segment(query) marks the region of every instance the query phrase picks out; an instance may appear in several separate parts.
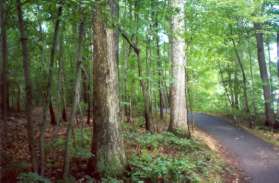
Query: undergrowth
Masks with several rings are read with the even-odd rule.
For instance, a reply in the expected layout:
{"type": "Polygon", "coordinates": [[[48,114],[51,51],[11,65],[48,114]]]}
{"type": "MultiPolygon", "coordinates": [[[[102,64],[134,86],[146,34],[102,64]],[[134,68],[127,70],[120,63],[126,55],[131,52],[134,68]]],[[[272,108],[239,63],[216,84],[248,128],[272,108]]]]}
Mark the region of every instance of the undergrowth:
{"type": "MultiPolygon", "coordinates": [[[[177,136],[170,132],[152,133],[147,132],[142,128],[139,127],[142,126],[141,122],[136,122],[133,124],[124,123],[122,132],[124,139],[127,158],[128,159],[126,172],[122,175],[118,177],[103,177],[102,182],[106,183],[129,182],[175,182],[180,183],[195,182],[218,182],[217,179],[219,179],[224,165],[203,143],[196,139],[189,139],[177,136]]],[[[90,148],[92,132],[90,128],[76,130],[72,141],[71,152],[73,158],[89,159],[92,155],[90,152],[90,148]]],[[[49,182],[49,180],[36,174],[28,173],[22,173],[18,178],[19,182],[49,182]]],[[[55,149],[63,149],[64,145],[64,138],[60,137],[50,142],[47,147],[48,150],[55,149]]],[[[88,182],[94,182],[92,177],[87,175],[82,179],[88,182]]],[[[72,182],[76,182],[80,180],[78,178],[72,182]]]]}

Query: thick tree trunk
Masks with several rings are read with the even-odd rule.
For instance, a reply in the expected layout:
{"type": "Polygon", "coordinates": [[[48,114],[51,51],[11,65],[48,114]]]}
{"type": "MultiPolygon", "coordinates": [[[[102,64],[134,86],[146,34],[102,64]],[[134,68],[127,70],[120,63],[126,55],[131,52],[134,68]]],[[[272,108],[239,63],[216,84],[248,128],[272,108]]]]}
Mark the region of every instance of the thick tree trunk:
{"type": "Polygon", "coordinates": [[[172,32],[171,39],[171,59],[172,63],[171,74],[172,78],[171,91],[171,101],[170,120],[169,131],[175,131],[176,129],[180,129],[187,130],[187,117],[185,89],[186,80],[185,79],[186,56],[185,49],[185,42],[183,36],[184,31],[185,27],[184,16],[184,0],[172,0],[171,3],[172,8],[179,11],[176,14],[172,16],[171,23],[172,32]]]}
{"type": "Polygon", "coordinates": [[[38,170],[37,158],[36,153],[35,147],[34,130],[34,125],[32,121],[32,99],[33,101],[32,94],[32,82],[30,76],[30,61],[28,45],[28,39],[25,27],[25,23],[23,19],[22,11],[21,6],[21,1],[17,0],[16,3],[18,17],[18,21],[20,34],[21,45],[22,47],[23,61],[25,84],[26,99],[25,104],[26,115],[27,123],[27,127],[28,139],[30,154],[32,166],[33,171],[37,172],[38,170]]]}
{"type": "Polygon", "coordinates": [[[55,57],[56,49],[58,41],[58,35],[60,27],[60,19],[62,14],[63,4],[63,0],[59,0],[59,6],[57,10],[57,14],[55,24],[53,37],[52,46],[50,52],[50,60],[48,74],[48,78],[46,96],[46,100],[43,109],[43,118],[40,130],[40,174],[44,176],[45,166],[45,139],[44,134],[45,136],[45,131],[48,125],[46,112],[47,114],[47,109],[49,106],[50,112],[51,122],[54,123],[54,111],[51,111],[52,106],[51,99],[51,93],[53,74],[53,68],[55,57]]]}
{"type": "MultiPolygon", "coordinates": [[[[89,163],[89,169],[92,170],[95,176],[100,175],[106,175],[115,176],[122,173],[125,167],[125,154],[122,136],[121,134],[119,120],[119,109],[117,65],[116,60],[117,56],[115,50],[115,43],[116,45],[114,30],[110,28],[110,26],[106,25],[103,18],[102,10],[103,6],[99,1],[95,2],[93,21],[94,41],[94,52],[93,50],[94,57],[93,84],[94,82],[93,93],[94,102],[93,105],[94,122],[93,131],[92,153],[94,154],[89,163]]],[[[112,15],[112,8],[110,7],[109,14],[112,15]]]]}
{"type": "Polygon", "coordinates": [[[66,182],[67,180],[68,176],[69,178],[70,158],[71,160],[70,153],[71,140],[73,129],[73,125],[76,115],[77,108],[79,103],[80,96],[81,80],[82,68],[81,70],[82,60],[82,46],[84,34],[84,23],[82,19],[79,28],[79,34],[76,60],[77,64],[76,78],[75,85],[75,92],[73,98],[73,104],[70,118],[67,129],[67,133],[65,146],[64,165],[64,170],[63,177],[66,182]]]}
{"type": "Polygon", "coordinates": [[[264,50],[263,33],[260,31],[262,31],[261,24],[255,23],[254,22],[254,27],[256,32],[257,50],[258,58],[258,62],[260,70],[260,74],[262,82],[264,96],[265,110],[266,125],[272,126],[274,122],[274,118],[272,109],[271,108],[271,91],[270,84],[267,71],[267,66],[266,66],[264,50]]]}

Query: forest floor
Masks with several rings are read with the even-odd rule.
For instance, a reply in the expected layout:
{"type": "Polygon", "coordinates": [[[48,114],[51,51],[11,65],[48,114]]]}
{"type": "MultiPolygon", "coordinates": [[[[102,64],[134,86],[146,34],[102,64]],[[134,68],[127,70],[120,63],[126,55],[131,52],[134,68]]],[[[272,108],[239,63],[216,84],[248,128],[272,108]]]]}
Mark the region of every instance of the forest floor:
{"type": "Polygon", "coordinates": [[[269,183],[277,183],[279,179],[279,151],[271,144],[261,139],[241,128],[235,126],[230,123],[226,119],[209,115],[198,113],[194,113],[192,116],[198,127],[219,141],[225,149],[233,154],[234,158],[238,163],[240,168],[242,168],[247,176],[249,182],[258,183],[268,182],[269,183]]]}
{"type": "MultiPolygon", "coordinates": [[[[220,145],[217,141],[201,131],[195,130],[191,139],[176,136],[171,133],[165,131],[168,120],[161,121],[156,118],[154,119],[157,133],[151,133],[145,132],[144,128],[143,119],[139,117],[135,117],[132,123],[124,123],[122,125],[128,165],[125,173],[116,179],[109,177],[105,177],[102,182],[136,182],[142,180],[146,182],[161,182],[165,181],[188,182],[224,182],[229,183],[241,181],[241,172],[237,169],[237,165],[234,161],[220,145]]],[[[41,180],[47,182],[57,182],[61,180],[64,155],[64,148],[66,129],[66,122],[57,127],[49,126],[46,135],[47,169],[45,178],[35,175],[26,173],[30,171],[29,157],[25,126],[26,122],[21,113],[14,113],[9,116],[7,135],[8,145],[5,151],[5,155],[2,159],[1,166],[1,179],[3,183],[22,182],[30,182],[30,180],[41,180]]],[[[79,124],[75,124],[73,142],[71,152],[72,156],[71,167],[72,182],[90,182],[91,178],[87,171],[86,167],[88,159],[91,155],[90,148],[92,132],[91,128],[92,124],[85,124],[86,119],[80,118],[79,124]]],[[[39,122],[41,118],[41,109],[36,109],[33,113],[33,120],[39,122]]],[[[38,124],[36,130],[36,140],[39,137],[38,124]]]]}

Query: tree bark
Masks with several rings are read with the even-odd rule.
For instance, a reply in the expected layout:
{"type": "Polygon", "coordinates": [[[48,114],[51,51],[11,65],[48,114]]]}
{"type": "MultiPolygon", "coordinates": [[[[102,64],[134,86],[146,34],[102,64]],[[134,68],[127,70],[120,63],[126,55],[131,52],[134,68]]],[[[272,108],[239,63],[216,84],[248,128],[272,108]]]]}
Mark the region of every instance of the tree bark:
{"type": "Polygon", "coordinates": [[[270,84],[268,76],[266,63],[265,59],[264,48],[263,33],[261,32],[262,30],[261,24],[257,23],[254,23],[254,27],[256,32],[257,52],[258,56],[258,62],[260,70],[260,74],[262,82],[263,91],[264,95],[265,111],[266,125],[272,126],[274,122],[273,112],[271,108],[271,91],[270,84]]]}
{"type": "Polygon", "coordinates": [[[33,106],[32,101],[33,100],[32,95],[32,82],[30,76],[30,60],[28,44],[28,39],[25,27],[25,23],[23,19],[23,16],[21,6],[21,2],[22,1],[18,0],[16,2],[17,13],[18,17],[18,24],[20,33],[20,37],[22,49],[23,61],[25,84],[26,101],[25,102],[25,110],[27,122],[27,126],[28,140],[32,166],[33,171],[37,172],[38,170],[38,166],[36,152],[35,148],[34,129],[34,125],[32,121],[32,110],[33,106]]]}
{"type": "Polygon", "coordinates": [[[186,100],[185,91],[186,93],[185,86],[186,82],[185,78],[186,55],[185,50],[185,42],[183,36],[184,31],[185,27],[184,16],[184,0],[172,0],[171,5],[174,10],[178,10],[178,12],[172,16],[171,21],[171,27],[172,31],[171,40],[171,60],[172,64],[171,73],[172,78],[171,89],[171,100],[170,119],[169,130],[172,131],[179,129],[187,130],[187,119],[186,100]]]}
{"type": "Polygon", "coordinates": [[[51,93],[53,74],[53,68],[55,57],[56,49],[58,41],[58,35],[60,27],[60,24],[63,7],[63,0],[59,0],[59,6],[57,10],[57,14],[55,24],[53,37],[52,46],[50,52],[50,60],[48,74],[48,78],[46,96],[46,100],[43,109],[43,118],[40,131],[40,174],[44,176],[45,166],[45,139],[44,134],[45,136],[45,131],[48,125],[48,124],[46,115],[48,106],[50,110],[51,122],[54,123],[54,111],[51,111],[52,106],[51,99],[51,93]]]}
{"type": "MultiPolygon", "coordinates": [[[[93,27],[94,35],[94,42],[93,61],[94,59],[93,80],[94,85],[93,90],[93,96],[94,100],[93,105],[94,122],[93,127],[93,141],[91,149],[93,156],[89,162],[88,167],[93,173],[98,180],[100,174],[102,176],[104,175],[115,176],[122,173],[124,170],[126,161],[123,141],[120,129],[119,118],[119,109],[117,65],[116,60],[115,43],[116,45],[114,30],[107,25],[105,23],[103,19],[102,8],[101,2],[97,1],[94,5],[93,27]]],[[[112,7],[109,7],[109,15],[112,15],[112,7]]]]}

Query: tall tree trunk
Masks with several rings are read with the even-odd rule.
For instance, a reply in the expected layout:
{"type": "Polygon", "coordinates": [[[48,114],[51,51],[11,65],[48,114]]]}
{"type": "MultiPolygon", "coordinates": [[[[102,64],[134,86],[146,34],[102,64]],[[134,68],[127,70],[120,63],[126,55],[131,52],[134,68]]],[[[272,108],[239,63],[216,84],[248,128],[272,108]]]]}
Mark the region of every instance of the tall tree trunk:
{"type": "Polygon", "coordinates": [[[234,74],[233,87],[233,93],[235,108],[237,110],[239,110],[239,92],[238,88],[239,88],[238,72],[236,71],[239,71],[235,68],[234,74]]]}
{"type": "Polygon", "coordinates": [[[8,59],[7,57],[8,53],[7,46],[6,23],[6,8],[5,3],[4,1],[0,1],[0,52],[1,56],[0,61],[1,68],[0,69],[0,98],[0,109],[1,109],[0,113],[1,115],[0,120],[1,124],[0,135],[0,162],[5,162],[5,150],[9,139],[7,139],[7,121],[6,123],[7,117],[8,107],[7,103],[8,95],[7,74],[7,63],[8,59]]]}
{"type": "Polygon", "coordinates": [[[223,74],[223,73],[220,62],[218,62],[219,73],[220,75],[221,82],[224,88],[225,94],[227,97],[229,103],[232,108],[234,107],[233,104],[233,103],[228,90],[226,84],[223,74]]]}
{"type": "MultiPolygon", "coordinates": [[[[277,32],[277,73],[279,79],[279,32],[277,32]]],[[[277,119],[279,116],[279,97],[277,100],[277,119]]]]}
{"type": "MultiPolygon", "coordinates": [[[[90,160],[88,165],[90,170],[92,170],[95,175],[108,175],[113,176],[123,173],[125,166],[125,154],[122,136],[121,134],[119,120],[119,109],[117,65],[116,60],[115,44],[116,44],[114,31],[110,26],[105,24],[103,17],[102,4],[98,0],[94,5],[93,27],[94,35],[94,52],[93,50],[94,57],[93,84],[94,82],[93,93],[94,102],[93,105],[94,122],[93,127],[93,141],[91,150],[94,155],[90,160]]],[[[112,16],[112,7],[109,7],[109,15],[112,16]]],[[[117,4],[117,1],[113,2],[117,4]]]]}
{"type": "Polygon", "coordinates": [[[277,32],[277,72],[279,78],[279,32],[277,32]]]}
{"type": "MultiPolygon", "coordinates": [[[[135,40],[136,49],[134,49],[135,52],[137,56],[136,62],[137,60],[138,75],[140,79],[140,84],[143,96],[144,102],[144,111],[145,125],[145,129],[148,131],[152,131],[152,124],[151,119],[152,121],[152,115],[150,109],[151,109],[150,106],[151,105],[149,92],[148,88],[148,84],[146,80],[144,79],[143,78],[143,74],[142,61],[140,56],[140,50],[138,46],[138,36],[136,36],[136,42],[135,40]]],[[[138,32],[139,19],[139,15],[137,11],[138,11],[139,4],[139,0],[136,0],[135,3],[135,9],[134,16],[136,24],[136,29],[138,32]]]]}
{"type": "MultiPolygon", "coordinates": [[[[131,48],[133,48],[137,58],[136,58],[138,73],[138,75],[140,79],[140,84],[143,96],[144,102],[144,111],[145,125],[145,129],[148,131],[152,131],[152,126],[151,117],[152,115],[150,109],[150,98],[147,85],[146,80],[143,79],[143,71],[142,67],[140,54],[140,50],[137,45],[138,41],[138,37],[137,35],[135,43],[130,40],[128,36],[124,31],[119,28],[118,29],[119,31],[126,41],[127,41],[131,48]]],[[[138,25],[138,21],[139,17],[138,18],[138,13],[135,13],[134,15],[136,23],[136,25],[138,25]]],[[[135,9],[137,9],[139,0],[135,1],[135,9]]],[[[135,28],[138,29],[138,28],[139,27],[135,28]]]]}
{"type": "Polygon", "coordinates": [[[171,27],[172,31],[171,40],[171,60],[172,64],[171,73],[172,78],[171,91],[171,103],[170,118],[169,131],[175,131],[176,129],[180,129],[187,130],[187,117],[185,89],[186,80],[185,79],[185,69],[186,63],[185,42],[183,36],[184,31],[185,27],[184,16],[184,0],[172,0],[171,5],[174,10],[180,11],[172,16],[171,21],[171,27]]]}
{"type": "MultiPolygon", "coordinates": [[[[158,77],[159,94],[159,98],[160,114],[160,118],[163,119],[164,117],[164,111],[163,94],[162,77],[162,68],[163,70],[162,63],[160,49],[160,43],[159,45],[160,38],[158,33],[156,33],[156,49],[157,55],[158,77]]],[[[156,32],[159,32],[158,20],[158,16],[156,13],[155,18],[155,26],[156,32]]]]}
{"type": "Polygon", "coordinates": [[[271,91],[270,84],[268,76],[266,63],[265,61],[264,46],[263,37],[262,28],[261,24],[257,23],[254,23],[254,27],[256,32],[257,52],[258,56],[258,62],[260,70],[260,74],[262,82],[264,96],[265,110],[266,125],[272,126],[274,122],[273,112],[271,108],[271,91]]]}
{"type": "MultiPolygon", "coordinates": [[[[249,67],[251,79],[251,90],[252,98],[252,102],[254,117],[257,115],[256,101],[254,100],[256,100],[255,97],[255,89],[254,91],[255,87],[254,84],[253,67],[252,69],[253,64],[252,61],[253,63],[252,55],[250,47],[248,47],[249,61],[249,63],[250,67],[249,67]]],[[[251,128],[253,125],[254,124],[250,124],[251,128]]]]}
{"type": "Polygon", "coordinates": [[[64,121],[64,122],[67,121],[66,105],[65,88],[65,76],[64,51],[64,42],[63,29],[62,27],[64,26],[61,26],[60,38],[59,45],[59,51],[58,60],[59,68],[58,72],[59,88],[60,105],[61,106],[60,109],[59,113],[60,117],[58,117],[64,121]]]}
{"type": "Polygon", "coordinates": [[[21,1],[17,0],[16,3],[17,12],[18,16],[18,24],[20,33],[20,37],[22,49],[24,73],[25,85],[26,98],[25,105],[27,123],[27,127],[28,139],[30,153],[32,166],[33,171],[37,172],[38,170],[38,166],[36,152],[35,148],[34,129],[34,125],[32,121],[32,110],[33,106],[32,101],[33,100],[32,95],[32,82],[30,76],[30,61],[28,43],[28,39],[25,27],[25,23],[23,19],[23,16],[21,6],[21,1]]]}
{"type": "Polygon", "coordinates": [[[71,159],[70,154],[71,136],[72,138],[73,125],[76,115],[77,109],[79,102],[80,97],[81,77],[82,71],[81,67],[82,63],[82,46],[84,35],[84,23],[82,19],[81,22],[79,26],[79,34],[77,50],[76,55],[76,59],[77,69],[75,85],[75,90],[74,92],[72,109],[70,119],[67,128],[67,134],[65,144],[64,166],[64,170],[63,177],[66,181],[69,176],[70,160],[71,159]]]}
{"type": "Polygon", "coordinates": [[[232,39],[234,50],[237,60],[238,63],[240,67],[242,76],[243,87],[244,101],[244,111],[248,113],[249,113],[250,110],[249,109],[248,99],[247,88],[247,81],[245,72],[244,67],[242,61],[240,57],[240,55],[237,49],[236,44],[234,40],[235,39],[232,39]]]}
{"type": "MultiPolygon", "coordinates": [[[[1,39],[1,46],[0,44],[1,50],[1,61],[2,59],[1,67],[2,67],[0,71],[1,71],[1,79],[0,83],[1,97],[0,95],[1,101],[1,113],[2,111],[1,119],[2,117],[4,123],[3,126],[4,129],[6,128],[6,121],[8,110],[8,85],[7,78],[8,72],[7,74],[8,68],[7,69],[8,57],[8,49],[7,45],[6,20],[7,16],[6,12],[6,8],[5,1],[1,1],[0,4],[0,21],[1,29],[0,27],[1,39]]],[[[3,132],[6,133],[6,130],[3,132]]]]}
{"type": "MultiPolygon", "coordinates": [[[[0,36],[1,59],[1,63],[0,61],[1,66],[0,73],[1,73],[0,88],[1,93],[0,100],[1,98],[0,102],[1,106],[0,105],[1,111],[1,119],[2,117],[4,123],[2,127],[6,128],[6,119],[8,110],[7,101],[8,97],[8,92],[7,73],[7,66],[8,56],[7,43],[6,24],[6,8],[5,3],[6,2],[2,1],[0,3],[0,34],[1,38],[0,36]]],[[[6,129],[2,132],[6,133],[6,129]]]]}
{"type": "Polygon", "coordinates": [[[143,76],[142,71],[142,67],[140,55],[140,52],[138,52],[136,53],[137,57],[137,60],[138,74],[140,78],[140,82],[141,88],[143,94],[144,104],[144,111],[145,125],[145,129],[148,131],[152,131],[151,122],[150,102],[150,98],[149,96],[148,89],[147,85],[145,81],[142,77],[143,76]]]}
{"type": "Polygon", "coordinates": [[[56,49],[58,41],[58,35],[60,27],[60,24],[63,6],[63,0],[59,0],[59,6],[57,10],[57,12],[54,30],[52,45],[50,52],[50,58],[48,74],[48,78],[46,96],[46,100],[43,109],[43,118],[40,131],[40,174],[44,176],[45,166],[45,131],[48,125],[46,112],[47,114],[47,109],[49,106],[50,112],[51,122],[54,123],[54,111],[50,110],[52,109],[51,94],[53,75],[53,68],[55,57],[56,49]]]}
{"type": "Polygon", "coordinates": [[[274,93],[273,95],[274,89],[273,85],[272,72],[272,65],[271,56],[270,43],[268,42],[266,42],[268,54],[268,64],[269,78],[271,93],[271,110],[274,112],[272,113],[276,112],[274,110],[274,93]]]}

